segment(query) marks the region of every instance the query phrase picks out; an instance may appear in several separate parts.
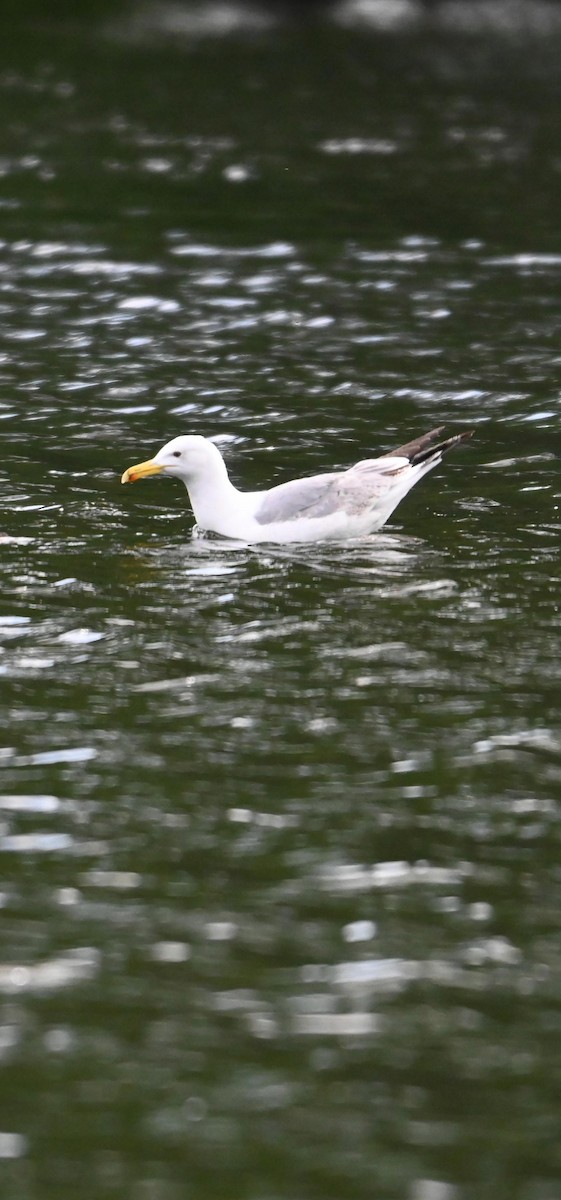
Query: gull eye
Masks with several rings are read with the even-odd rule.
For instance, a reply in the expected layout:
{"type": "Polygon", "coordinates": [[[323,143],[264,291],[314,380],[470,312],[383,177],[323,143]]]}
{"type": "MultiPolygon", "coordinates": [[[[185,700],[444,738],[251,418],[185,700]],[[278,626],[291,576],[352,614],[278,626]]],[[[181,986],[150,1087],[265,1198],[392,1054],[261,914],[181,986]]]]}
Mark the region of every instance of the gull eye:
{"type": "Polygon", "coordinates": [[[174,451],[176,452],[172,452],[172,456],[176,458],[182,457],[181,456],[181,452],[179,451],[174,451]]]}

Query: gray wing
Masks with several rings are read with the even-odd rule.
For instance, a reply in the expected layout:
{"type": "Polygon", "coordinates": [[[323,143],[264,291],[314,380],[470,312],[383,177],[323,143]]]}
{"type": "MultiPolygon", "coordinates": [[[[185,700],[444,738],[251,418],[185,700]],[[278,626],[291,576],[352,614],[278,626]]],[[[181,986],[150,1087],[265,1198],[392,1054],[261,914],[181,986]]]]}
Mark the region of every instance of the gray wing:
{"type": "Polygon", "coordinates": [[[340,491],[340,507],[348,514],[358,515],[375,507],[377,502],[398,486],[402,475],[411,471],[409,460],[405,457],[388,455],[380,458],[360,461],[343,474],[340,491]]]}
{"type": "Polygon", "coordinates": [[[300,480],[295,480],[276,486],[264,494],[262,501],[255,514],[255,518],[260,525],[295,520],[301,518],[310,518],[327,516],[340,509],[338,485],[343,473],[331,473],[300,480]]]}
{"type": "Polygon", "coordinates": [[[262,502],[255,513],[255,519],[261,525],[307,518],[321,518],[338,512],[353,513],[364,511],[390,486],[396,473],[409,465],[406,459],[387,458],[380,460],[366,460],[343,472],[321,475],[306,479],[291,481],[273,488],[263,496],[262,502]]]}

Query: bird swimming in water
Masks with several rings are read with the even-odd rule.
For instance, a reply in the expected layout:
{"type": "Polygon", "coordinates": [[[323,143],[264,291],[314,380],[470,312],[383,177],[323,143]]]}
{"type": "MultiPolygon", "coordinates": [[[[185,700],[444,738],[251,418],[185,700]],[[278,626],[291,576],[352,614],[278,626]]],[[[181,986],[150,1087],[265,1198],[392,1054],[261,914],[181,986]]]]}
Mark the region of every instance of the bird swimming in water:
{"type": "Polygon", "coordinates": [[[203,530],[248,543],[280,543],[346,540],[364,536],[381,528],[402,499],[419,480],[439,463],[446,452],[472,436],[472,429],[438,441],[444,430],[440,427],[379,457],[361,460],[348,469],[291,481],[257,492],[241,492],[230,481],[223,457],[213,441],[198,435],[178,436],[162,447],[152,459],[130,467],[122,475],[121,483],[132,483],[156,473],[179,478],[187,489],[197,525],[203,530]]]}

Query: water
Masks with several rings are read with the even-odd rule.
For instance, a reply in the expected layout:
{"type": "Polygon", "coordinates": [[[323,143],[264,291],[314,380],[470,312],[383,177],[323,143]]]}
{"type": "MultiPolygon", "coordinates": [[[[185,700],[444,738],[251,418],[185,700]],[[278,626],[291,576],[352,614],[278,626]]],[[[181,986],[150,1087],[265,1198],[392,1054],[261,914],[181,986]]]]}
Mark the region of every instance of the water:
{"type": "Polygon", "coordinates": [[[0,835],[2,878],[0,1191],[12,1200],[137,1197],[141,1200],[367,1200],[554,1200],[561,1195],[559,1091],[560,921],[559,377],[558,78],[553,68],[524,95],[511,82],[513,61],[526,85],[551,48],[535,45],[529,63],[511,43],[384,41],[319,18],[302,28],[282,18],[209,37],[164,29],[155,9],[138,9],[130,22],[103,14],[80,27],[23,25],[0,43],[0,110],[4,129],[0,354],[2,431],[0,665],[2,716],[0,835]],[[219,436],[236,484],[252,489],[349,463],[441,424],[476,434],[410,495],[381,534],[354,544],[247,548],[189,538],[192,522],[182,486],[162,479],[121,489],[120,473],[179,432],[219,436]]]}

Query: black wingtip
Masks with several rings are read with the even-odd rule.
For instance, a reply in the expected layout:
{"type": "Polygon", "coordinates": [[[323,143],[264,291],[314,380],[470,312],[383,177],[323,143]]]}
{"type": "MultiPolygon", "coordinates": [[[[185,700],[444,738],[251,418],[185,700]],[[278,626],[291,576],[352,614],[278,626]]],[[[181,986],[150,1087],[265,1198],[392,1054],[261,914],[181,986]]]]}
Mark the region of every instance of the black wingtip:
{"type": "Polygon", "coordinates": [[[439,442],[435,441],[442,435],[445,427],[439,427],[405,444],[394,450],[387,456],[398,456],[408,458],[411,465],[417,465],[437,454],[441,455],[456,446],[472,437],[475,431],[471,429],[451,436],[439,442]]]}

